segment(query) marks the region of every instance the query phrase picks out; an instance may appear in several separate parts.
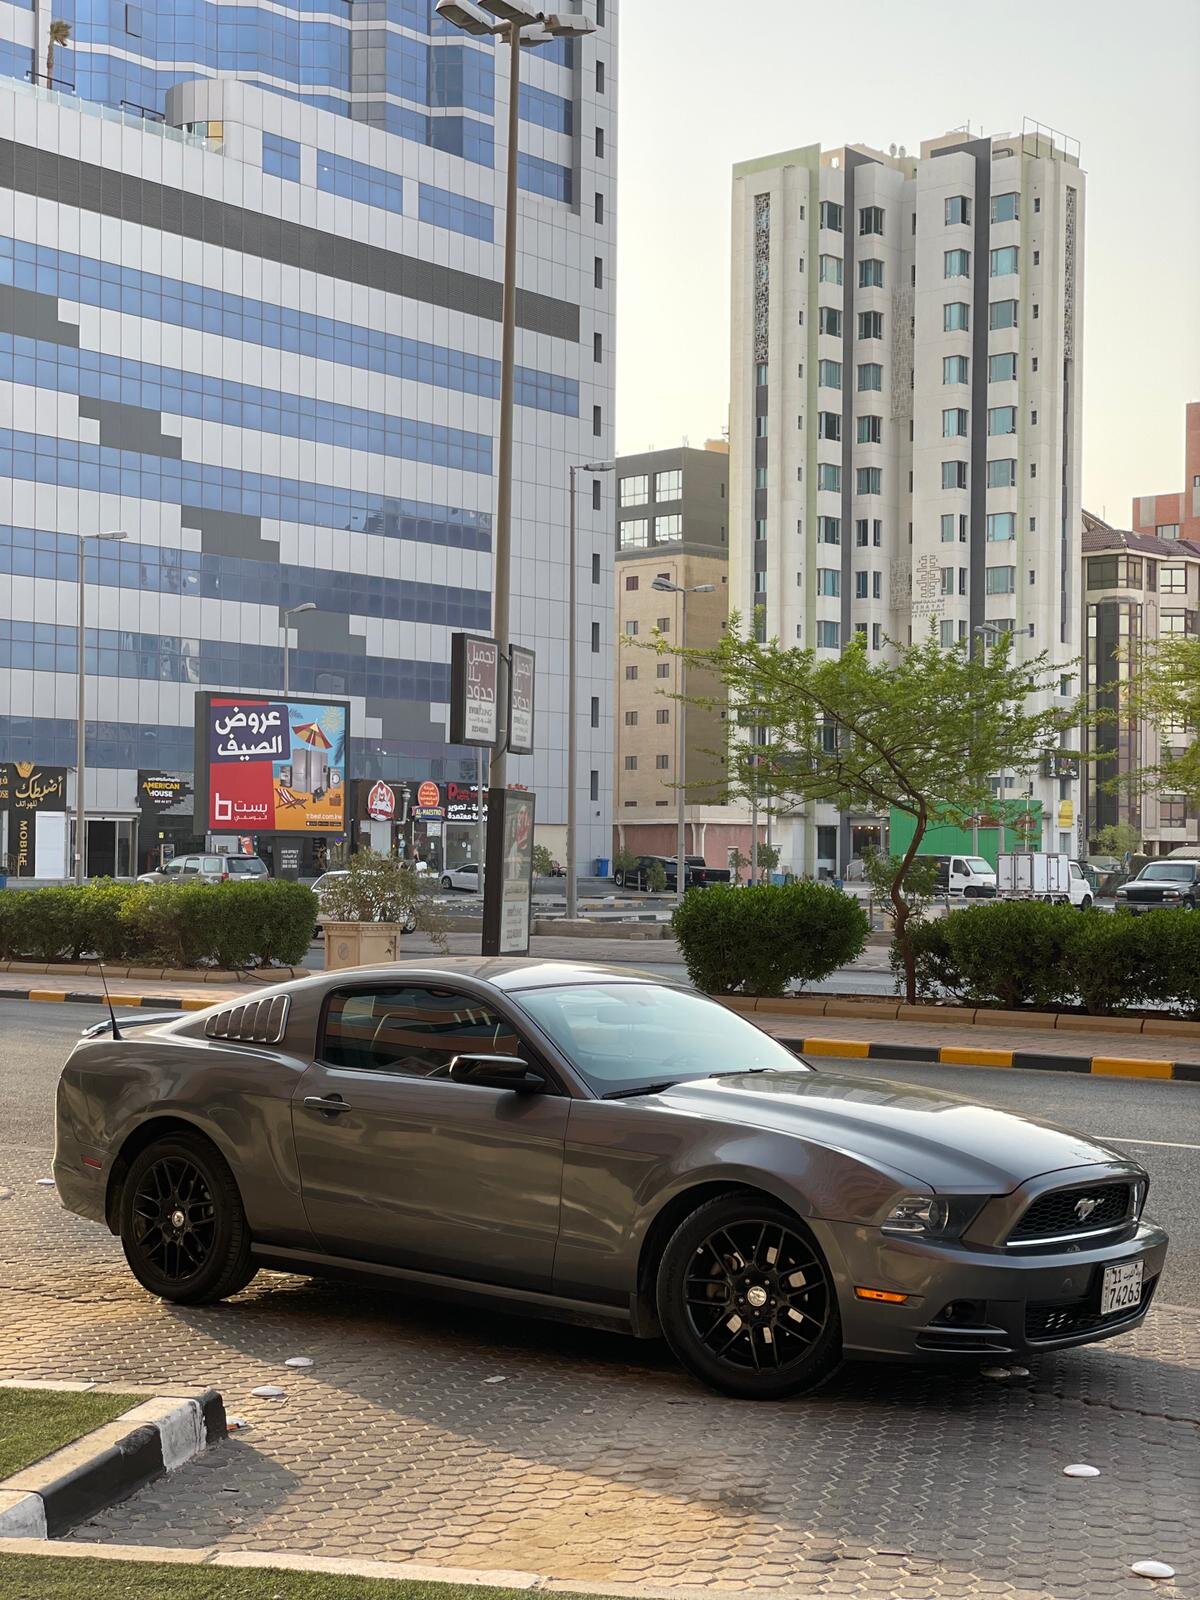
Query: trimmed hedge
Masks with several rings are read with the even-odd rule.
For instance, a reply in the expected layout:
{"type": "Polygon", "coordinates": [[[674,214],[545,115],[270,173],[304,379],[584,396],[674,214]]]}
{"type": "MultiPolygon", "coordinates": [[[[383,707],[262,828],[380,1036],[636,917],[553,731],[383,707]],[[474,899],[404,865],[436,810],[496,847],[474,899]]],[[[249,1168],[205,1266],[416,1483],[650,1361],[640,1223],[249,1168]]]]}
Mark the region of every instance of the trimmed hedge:
{"type": "Polygon", "coordinates": [[[299,963],[308,951],[317,915],[316,898],[306,886],[284,881],[169,884],[124,884],[101,879],[86,885],[0,892],[0,959],[55,962],[88,958],[186,968],[208,966],[229,969],[299,963]]]}
{"type": "Polygon", "coordinates": [[[857,957],[865,945],[869,925],[865,913],[855,900],[829,885],[804,881],[784,885],[717,885],[689,890],[671,920],[691,980],[700,990],[714,994],[745,993],[766,996],[782,996],[790,985],[820,980],[857,957]]]}
{"type": "MultiPolygon", "coordinates": [[[[952,912],[940,919],[910,925],[916,949],[918,992],[923,1000],[950,996],[971,1003],[1051,1009],[1080,1007],[1090,1015],[1106,1015],[1146,1005],[1166,1006],[1177,1013],[1200,1018],[1200,914],[1172,909],[1135,916],[1119,912],[1106,914],[1030,901],[994,901],[952,912]]],[[[893,946],[892,969],[898,970],[898,950],[893,946]]]]}

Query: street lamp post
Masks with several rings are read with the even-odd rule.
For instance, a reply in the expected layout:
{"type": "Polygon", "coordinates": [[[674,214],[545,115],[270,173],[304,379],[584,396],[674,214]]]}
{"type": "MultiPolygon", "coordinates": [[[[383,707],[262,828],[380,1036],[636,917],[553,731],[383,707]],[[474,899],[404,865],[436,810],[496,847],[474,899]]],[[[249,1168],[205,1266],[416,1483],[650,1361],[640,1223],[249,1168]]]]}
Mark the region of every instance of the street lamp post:
{"type": "Polygon", "coordinates": [[[77,703],[76,754],[76,788],[74,880],[77,885],[83,885],[85,874],[86,836],[85,772],[86,762],[86,704],[85,596],[86,592],[85,569],[85,545],[92,541],[121,542],[128,537],[124,531],[78,535],[77,703]]]}
{"type": "MultiPolygon", "coordinates": [[[[686,886],[685,833],[686,769],[686,655],[680,654],[680,678],[677,723],[678,727],[677,784],[677,807],[676,902],[682,904],[686,886]]],[[[665,578],[657,577],[652,581],[652,588],[657,591],[677,594],[680,598],[680,651],[687,649],[687,601],[690,594],[715,593],[715,584],[701,584],[690,587],[677,584],[665,578]]]]}
{"type": "Polygon", "coordinates": [[[613,470],[613,462],[572,464],[569,469],[569,560],[567,669],[568,679],[568,721],[565,915],[569,920],[578,916],[577,807],[576,783],[577,777],[577,475],[580,471],[604,474],[613,470]]]}
{"type": "Polygon", "coordinates": [[[282,612],[284,620],[283,671],[283,692],[286,697],[290,691],[290,625],[292,617],[300,614],[317,610],[315,602],[306,602],[290,608],[284,608],[282,612]]]}
{"type": "MultiPolygon", "coordinates": [[[[502,299],[502,337],[496,521],[493,543],[494,585],[493,628],[501,658],[507,658],[509,643],[513,412],[515,360],[520,71],[520,50],[560,38],[582,36],[594,31],[594,25],[580,14],[548,14],[526,0],[483,0],[482,7],[469,0],[437,0],[437,15],[472,35],[505,37],[509,46],[509,85],[505,247],[502,299]]],[[[490,784],[501,789],[506,785],[506,750],[501,742],[492,756],[490,784]]]]}

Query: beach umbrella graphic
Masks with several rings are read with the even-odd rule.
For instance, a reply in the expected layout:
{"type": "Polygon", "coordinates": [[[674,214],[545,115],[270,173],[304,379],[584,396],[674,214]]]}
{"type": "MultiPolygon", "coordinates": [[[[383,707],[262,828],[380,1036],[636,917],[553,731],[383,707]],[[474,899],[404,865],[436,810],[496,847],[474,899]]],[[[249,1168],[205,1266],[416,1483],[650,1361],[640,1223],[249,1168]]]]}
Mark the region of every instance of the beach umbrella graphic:
{"type": "Polygon", "coordinates": [[[311,748],[324,751],[331,749],[331,741],[317,721],[292,727],[292,731],[295,738],[306,744],[311,748]]]}

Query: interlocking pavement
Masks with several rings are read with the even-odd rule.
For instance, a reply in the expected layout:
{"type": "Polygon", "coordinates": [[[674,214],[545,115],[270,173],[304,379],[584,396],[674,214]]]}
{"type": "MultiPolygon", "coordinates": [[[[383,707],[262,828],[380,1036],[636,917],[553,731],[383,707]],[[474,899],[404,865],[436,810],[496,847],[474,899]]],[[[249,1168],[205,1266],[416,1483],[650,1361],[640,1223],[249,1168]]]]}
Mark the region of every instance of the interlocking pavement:
{"type": "Polygon", "coordinates": [[[1039,1362],[1028,1379],[988,1380],[973,1371],[851,1367],[817,1397],[781,1405],[744,1404],[709,1394],[681,1373],[661,1348],[553,1324],[447,1308],[410,1297],[265,1273],[228,1305],[187,1311],[152,1301],[134,1282],[108,1233],[68,1215],[37,1178],[48,1175],[48,1154],[0,1147],[0,1283],[0,1376],[217,1387],[249,1429],[76,1531],[84,1540],[414,1560],[471,1568],[511,1568],[583,1583],[694,1587],[697,1592],[910,1600],[1111,1600],[1200,1594],[1200,1312],[1161,1306],[1136,1336],[1039,1362]],[[1164,1559],[1179,1571],[1175,1583],[1152,1586],[1128,1573],[1137,1558],[1164,1559]],[[1061,1467],[1080,1460],[1100,1467],[1098,1479],[1065,1479],[1061,1467]],[[251,1388],[270,1381],[287,1390],[282,1401],[253,1399],[251,1388]],[[294,1354],[314,1358],[307,1373],[283,1365],[294,1354]]]}

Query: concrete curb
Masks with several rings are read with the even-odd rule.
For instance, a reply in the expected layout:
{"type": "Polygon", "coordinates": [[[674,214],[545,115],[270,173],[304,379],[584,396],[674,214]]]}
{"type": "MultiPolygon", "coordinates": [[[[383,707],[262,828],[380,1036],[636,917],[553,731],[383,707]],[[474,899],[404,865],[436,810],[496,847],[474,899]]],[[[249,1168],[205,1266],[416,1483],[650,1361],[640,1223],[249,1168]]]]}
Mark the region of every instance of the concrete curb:
{"type": "Polygon", "coordinates": [[[987,1007],[926,1004],[911,1006],[900,1000],[881,996],[850,999],[833,996],[803,996],[756,997],[735,994],[717,997],[730,1009],[747,1013],[764,1012],[779,1016],[834,1017],[844,1020],[865,1019],[924,1023],[941,1027],[1003,1027],[1023,1030],[1115,1033],[1153,1037],[1176,1036],[1194,1041],[1200,1049],[1200,1023],[1181,1018],[1110,1015],[1089,1016],[1070,1012],[1048,1012],[996,1009],[987,1007]]]}
{"type": "MultiPolygon", "coordinates": [[[[90,1432],[0,1483],[0,1545],[12,1539],[53,1540],[104,1508],[123,1499],[166,1472],[171,1472],[212,1443],[225,1439],[227,1430],[222,1397],[212,1389],[192,1394],[150,1397],[112,1422],[90,1432]]],[[[0,1386],[11,1388],[51,1387],[58,1391],[90,1392],[97,1385],[60,1383],[45,1385],[6,1379],[0,1386]]]]}
{"type": "Polygon", "coordinates": [[[102,992],[93,993],[69,991],[32,990],[0,988],[0,999],[16,999],[52,1003],[83,1003],[105,1006],[110,998],[114,1007],[130,1009],[145,1008],[155,1010],[172,1010],[177,1011],[202,1010],[221,1003],[223,997],[209,998],[183,998],[176,996],[127,996],[116,992],[107,996],[102,992]]]}
{"type": "Polygon", "coordinates": [[[783,1045],[809,1056],[855,1060],[885,1059],[944,1065],[998,1067],[1093,1074],[1098,1076],[1200,1082],[1200,1063],[1192,1063],[1109,1056],[1078,1056],[967,1046],[938,1046],[828,1038],[798,1038],[775,1035],[783,1045]]]}

